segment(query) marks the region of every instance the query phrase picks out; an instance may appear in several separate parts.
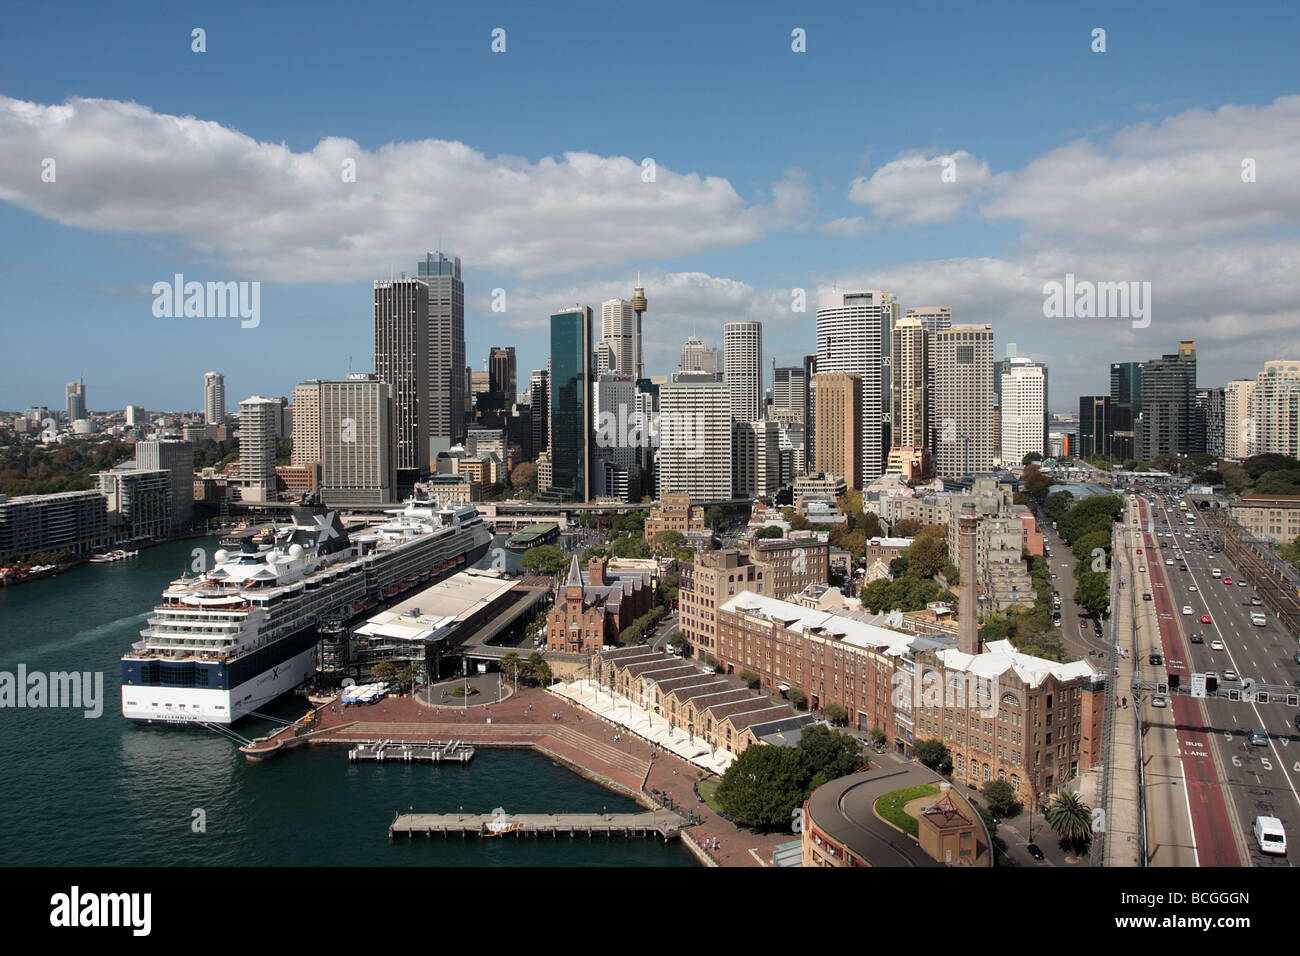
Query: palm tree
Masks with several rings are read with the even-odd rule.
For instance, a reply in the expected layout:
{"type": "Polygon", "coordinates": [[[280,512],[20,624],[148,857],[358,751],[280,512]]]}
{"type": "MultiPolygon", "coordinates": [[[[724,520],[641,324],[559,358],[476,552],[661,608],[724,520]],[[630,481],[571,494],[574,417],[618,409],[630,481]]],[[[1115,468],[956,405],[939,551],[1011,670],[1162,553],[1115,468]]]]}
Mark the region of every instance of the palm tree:
{"type": "Polygon", "coordinates": [[[500,670],[506,677],[515,678],[525,670],[525,663],[516,652],[511,652],[504,656],[500,662],[500,670]]]}
{"type": "Polygon", "coordinates": [[[1092,840],[1092,811],[1080,798],[1076,793],[1063,791],[1044,809],[1044,817],[1055,832],[1078,853],[1092,840]]]}
{"type": "Polygon", "coordinates": [[[414,665],[409,665],[397,674],[397,679],[400,687],[405,691],[410,689],[418,673],[418,669],[414,665]]]}

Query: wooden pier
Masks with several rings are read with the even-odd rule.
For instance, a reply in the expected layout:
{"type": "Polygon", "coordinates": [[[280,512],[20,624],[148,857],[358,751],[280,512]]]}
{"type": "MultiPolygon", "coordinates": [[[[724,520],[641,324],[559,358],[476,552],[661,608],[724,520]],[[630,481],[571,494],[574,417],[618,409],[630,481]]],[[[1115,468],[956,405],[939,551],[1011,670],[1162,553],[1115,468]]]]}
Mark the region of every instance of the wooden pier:
{"type": "Polygon", "coordinates": [[[680,816],[668,810],[650,812],[602,814],[598,813],[557,814],[437,814],[419,813],[397,814],[388,831],[389,838],[404,835],[410,838],[458,835],[462,837],[475,836],[483,838],[567,836],[575,839],[578,835],[617,837],[661,837],[665,842],[679,836],[684,824],[680,816]]]}
{"type": "Polygon", "coordinates": [[[347,756],[350,761],[399,762],[426,762],[435,763],[450,762],[467,763],[471,761],[475,752],[473,747],[461,740],[442,741],[430,740],[424,743],[389,740],[382,740],[371,743],[364,743],[350,749],[347,756]]]}

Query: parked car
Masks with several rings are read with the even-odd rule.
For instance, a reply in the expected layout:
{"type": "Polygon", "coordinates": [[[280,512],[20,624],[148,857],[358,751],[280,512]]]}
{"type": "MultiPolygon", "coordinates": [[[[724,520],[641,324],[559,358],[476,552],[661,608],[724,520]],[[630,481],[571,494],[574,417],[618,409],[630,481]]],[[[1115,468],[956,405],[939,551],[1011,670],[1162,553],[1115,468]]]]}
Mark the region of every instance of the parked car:
{"type": "Polygon", "coordinates": [[[1027,851],[1032,858],[1039,861],[1043,861],[1045,857],[1041,849],[1035,843],[1029,843],[1026,848],[1027,851]]]}

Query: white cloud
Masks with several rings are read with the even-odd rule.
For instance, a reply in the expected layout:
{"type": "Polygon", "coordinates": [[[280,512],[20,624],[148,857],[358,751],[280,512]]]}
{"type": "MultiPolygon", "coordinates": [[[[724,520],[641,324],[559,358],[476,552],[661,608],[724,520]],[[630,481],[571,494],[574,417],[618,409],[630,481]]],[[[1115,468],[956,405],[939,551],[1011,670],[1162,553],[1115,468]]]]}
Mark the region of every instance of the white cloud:
{"type": "Polygon", "coordinates": [[[348,281],[384,274],[441,238],[448,246],[483,270],[530,277],[678,257],[754,242],[801,219],[810,203],[806,186],[797,170],[773,185],[767,205],[745,201],[726,179],[657,167],[654,182],[644,182],[640,160],[579,153],[536,159],[486,155],[456,141],[426,140],[390,144],[368,151],[350,139],[324,138],[310,152],[294,152],[282,144],[263,143],[214,122],[156,113],[141,104],[81,98],[51,107],[0,96],[0,199],[66,225],[112,232],[173,236],[242,274],[275,281],[348,281]],[[42,160],[55,159],[56,182],[41,181],[42,160]],[[344,161],[355,160],[356,182],[343,181],[344,161]]]}
{"type": "Polygon", "coordinates": [[[959,216],[970,202],[995,185],[987,162],[976,158],[964,150],[944,154],[912,152],[902,154],[878,169],[869,177],[858,177],[851,185],[848,196],[852,203],[871,206],[875,218],[895,220],[900,225],[929,224],[949,221],[959,216]]]}

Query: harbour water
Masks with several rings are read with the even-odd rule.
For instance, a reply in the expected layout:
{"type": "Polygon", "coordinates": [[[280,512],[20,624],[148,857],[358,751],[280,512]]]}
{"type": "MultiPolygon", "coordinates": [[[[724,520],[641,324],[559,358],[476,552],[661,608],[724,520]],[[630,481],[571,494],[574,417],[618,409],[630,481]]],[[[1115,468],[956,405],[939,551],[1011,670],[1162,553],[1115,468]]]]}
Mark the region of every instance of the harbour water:
{"type": "MultiPolygon", "coordinates": [[[[230,740],[198,728],[141,727],[126,722],[120,715],[120,656],[132,644],[163,587],[189,565],[194,548],[215,549],[216,538],[176,542],[142,550],[137,558],[110,564],[81,566],[55,577],[0,590],[0,671],[86,671],[103,674],[102,716],[86,719],[82,710],[0,708],[0,766],[5,776],[0,815],[0,865],[156,866],[160,865],[691,866],[696,862],[682,844],[620,839],[388,841],[386,828],[398,811],[491,813],[498,805],[508,812],[635,812],[638,805],[530,752],[480,749],[470,765],[350,764],[342,747],[307,748],[263,764],[247,763],[230,740]]],[[[305,704],[291,695],[267,711],[288,719],[300,716],[305,704]]],[[[246,738],[273,729],[270,722],[247,721],[236,727],[246,738]]]]}

